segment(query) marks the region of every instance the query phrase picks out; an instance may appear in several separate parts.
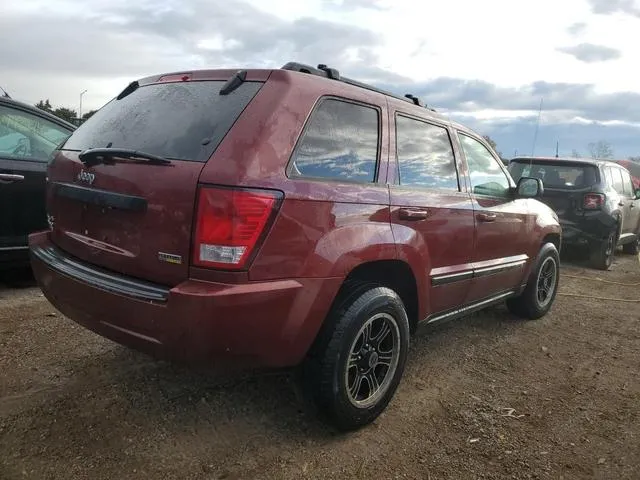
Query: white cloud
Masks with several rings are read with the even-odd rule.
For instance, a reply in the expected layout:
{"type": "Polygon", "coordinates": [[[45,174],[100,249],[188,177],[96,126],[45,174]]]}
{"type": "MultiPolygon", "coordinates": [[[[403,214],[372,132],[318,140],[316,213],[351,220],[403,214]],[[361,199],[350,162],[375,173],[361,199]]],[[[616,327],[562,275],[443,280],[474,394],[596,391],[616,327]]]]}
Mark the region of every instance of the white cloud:
{"type": "MultiPolygon", "coordinates": [[[[248,0],[249,4],[268,15],[289,22],[311,17],[371,31],[381,43],[370,48],[378,57],[376,66],[419,82],[442,76],[467,79],[479,79],[502,86],[517,86],[542,79],[548,82],[593,83],[603,92],[622,90],[640,91],[640,86],[633,75],[636,59],[635,46],[640,39],[638,19],[632,16],[594,14],[585,0],[544,0],[519,2],[455,0],[433,3],[404,0],[369,2],[362,0],[339,1],[335,0],[271,0],[267,2],[248,0]],[[557,47],[571,45],[573,39],[567,28],[577,22],[585,23],[594,42],[621,51],[621,58],[605,64],[585,64],[559,52],[557,47]],[[364,8],[368,4],[382,8],[364,8]]],[[[75,53],[83,39],[73,37],[74,22],[93,15],[105,18],[109,11],[125,11],[130,2],[121,1],[91,0],[84,2],[68,0],[35,1],[5,0],[4,8],[10,19],[12,14],[20,14],[23,19],[44,10],[58,17],[67,17],[68,33],[57,36],[55,30],[51,32],[51,42],[37,47],[56,57],[67,48],[75,53]]],[[[152,36],[138,38],[139,45],[149,44],[145,56],[167,57],[150,64],[184,67],[184,62],[177,62],[181,45],[173,52],[152,36]]],[[[241,43],[244,39],[224,39],[216,31],[208,35],[204,33],[193,42],[206,50],[223,50],[231,44],[241,43]]],[[[155,2],[158,11],[179,5],[181,10],[201,7],[203,2],[155,2]]],[[[61,101],[69,100],[74,92],[60,92],[61,101]]],[[[333,63],[333,58],[317,58],[317,62],[333,63]]],[[[91,74],[87,71],[88,88],[93,91],[91,74]]],[[[235,9],[233,0],[224,3],[229,10],[235,9]]],[[[279,66],[283,59],[273,59],[273,66],[279,66]]],[[[113,14],[109,19],[117,23],[119,15],[113,14]]],[[[13,48],[19,51],[23,46],[14,43],[13,48]]],[[[276,30],[272,41],[278,41],[276,30]]],[[[7,85],[15,91],[19,86],[7,85]]],[[[98,105],[104,99],[95,98],[98,105]]],[[[141,72],[131,71],[133,77],[141,72]]],[[[72,64],[74,57],[65,60],[72,64]]],[[[207,15],[216,14],[209,9],[207,15]]]]}
{"type": "MultiPolygon", "coordinates": [[[[77,106],[81,90],[89,90],[84,97],[84,110],[101,106],[131,80],[150,74],[183,69],[252,65],[278,67],[290,60],[333,65],[350,77],[396,86],[401,93],[436,79],[476,80],[498,87],[493,96],[520,89],[520,97],[538,95],[530,86],[538,82],[575,85],[571,99],[576,108],[546,102],[542,121],[580,123],[586,112],[578,96],[585,91],[585,103],[596,102],[600,113],[609,94],[640,91],[635,72],[637,54],[634,47],[640,42],[640,20],[632,0],[526,0],[510,2],[503,0],[450,0],[446,2],[421,2],[407,0],[182,0],[4,0],[0,17],[0,84],[17,98],[32,102],[49,97],[54,105],[77,106]],[[620,52],[607,61],[584,62],[561,51],[584,51],[584,44],[599,48],[601,52],[620,52]],[[582,88],[586,83],[594,86],[587,90],[582,88]]],[[[461,110],[480,121],[531,118],[529,106],[501,104],[467,98],[464,105],[437,105],[461,110]]],[[[612,111],[595,120],[634,123],[638,121],[622,108],[620,117],[612,111]]]]}

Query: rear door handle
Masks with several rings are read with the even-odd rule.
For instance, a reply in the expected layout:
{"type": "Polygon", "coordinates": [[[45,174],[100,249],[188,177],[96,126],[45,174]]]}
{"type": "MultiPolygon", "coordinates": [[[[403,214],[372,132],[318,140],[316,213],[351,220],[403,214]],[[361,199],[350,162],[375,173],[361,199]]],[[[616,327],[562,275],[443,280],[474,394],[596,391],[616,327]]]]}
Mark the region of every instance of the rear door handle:
{"type": "Polygon", "coordinates": [[[17,181],[21,181],[25,180],[23,175],[13,174],[8,174],[0,173],[0,181],[10,183],[17,181]]]}
{"type": "Polygon", "coordinates": [[[497,216],[496,214],[490,213],[478,213],[476,216],[477,219],[482,222],[492,222],[496,220],[497,216]]]}
{"type": "Polygon", "coordinates": [[[427,209],[415,208],[401,208],[399,211],[399,215],[400,219],[409,220],[420,220],[425,219],[429,216],[429,212],[427,209]]]}

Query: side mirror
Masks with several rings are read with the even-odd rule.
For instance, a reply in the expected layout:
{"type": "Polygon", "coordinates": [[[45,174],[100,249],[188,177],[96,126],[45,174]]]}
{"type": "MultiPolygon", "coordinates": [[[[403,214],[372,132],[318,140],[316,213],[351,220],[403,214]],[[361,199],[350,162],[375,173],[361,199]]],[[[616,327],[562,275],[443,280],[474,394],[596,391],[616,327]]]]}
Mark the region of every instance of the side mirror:
{"type": "Polygon", "coordinates": [[[537,178],[523,177],[519,179],[516,190],[516,196],[523,198],[534,198],[542,196],[544,192],[543,181],[537,178]]]}

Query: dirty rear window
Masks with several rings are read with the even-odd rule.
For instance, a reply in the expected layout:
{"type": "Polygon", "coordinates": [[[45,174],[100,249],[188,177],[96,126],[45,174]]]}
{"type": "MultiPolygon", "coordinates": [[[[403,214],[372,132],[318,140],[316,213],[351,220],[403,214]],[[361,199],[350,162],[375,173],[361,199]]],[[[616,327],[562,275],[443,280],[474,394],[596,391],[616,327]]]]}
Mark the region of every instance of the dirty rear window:
{"type": "Polygon", "coordinates": [[[121,148],[138,150],[170,159],[188,160],[206,162],[242,112],[262,86],[263,82],[245,82],[228,95],[218,95],[226,81],[198,81],[196,82],[162,83],[142,86],[120,100],[113,99],[77,129],[64,145],[62,149],[79,151],[90,148],[121,148]]]}
{"type": "Polygon", "coordinates": [[[530,177],[542,179],[544,187],[560,189],[577,189],[587,187],[597,183],[596,168],[592,165],[545,162],[533,163],[523,161],[521,162],[511,162],[509,166],[509,170],[513,178],[516,182],[522,177],[530,177]]]}

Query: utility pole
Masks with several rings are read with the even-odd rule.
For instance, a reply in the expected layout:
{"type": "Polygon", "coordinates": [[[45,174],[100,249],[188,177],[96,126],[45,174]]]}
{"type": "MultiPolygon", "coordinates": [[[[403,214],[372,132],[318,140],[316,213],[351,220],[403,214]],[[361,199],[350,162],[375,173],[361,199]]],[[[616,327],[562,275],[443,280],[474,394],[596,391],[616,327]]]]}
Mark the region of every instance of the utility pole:
{"type": "Polygon", "coordinates": [[[536,123],[535,128],[533,143],[531,156],[533,157],[535,153],[535,148],[536,146],[539,127],[542,109],[543,107],[543,98],[541,98],[540,103],[538,115],[536,123]]]}
{"type": "Polygon", "coordinates": [[[82,119],[82,102],[83,96],[87,91],[86,89],[80,93],[80,100],[78,116],[80,123],[82,119]]]}

